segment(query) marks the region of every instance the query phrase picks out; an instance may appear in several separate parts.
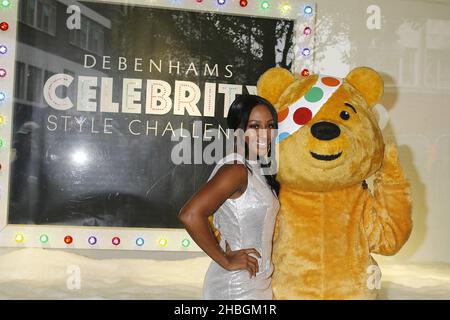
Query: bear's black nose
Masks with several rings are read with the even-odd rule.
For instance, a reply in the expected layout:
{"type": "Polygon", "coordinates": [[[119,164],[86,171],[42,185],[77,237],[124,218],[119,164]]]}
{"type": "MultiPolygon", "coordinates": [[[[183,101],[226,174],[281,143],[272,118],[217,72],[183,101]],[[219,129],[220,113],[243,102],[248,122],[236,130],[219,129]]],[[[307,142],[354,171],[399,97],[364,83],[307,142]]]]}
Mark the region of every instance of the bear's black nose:
{"type": "Polygon", "coordinates": [[[336,124],[329,122],[316,122],[311,128],[311,134],[316,138],[320,140],[331,140],[339,136],[340,134],[340,129],[336,124]]]}

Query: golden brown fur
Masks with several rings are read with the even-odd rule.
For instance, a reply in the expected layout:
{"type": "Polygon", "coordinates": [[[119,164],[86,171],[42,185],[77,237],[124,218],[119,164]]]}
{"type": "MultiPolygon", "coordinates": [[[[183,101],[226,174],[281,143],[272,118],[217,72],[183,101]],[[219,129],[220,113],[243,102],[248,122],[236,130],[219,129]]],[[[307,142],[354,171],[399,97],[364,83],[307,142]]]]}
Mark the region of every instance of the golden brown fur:
{"type": "MultiPolygon", "coordinates": [[[[378,291],[369,284],[373,269],[368,268],[377,264],[369,253],[394,255],[408,239],[412,227],[410,189],[409,183],[404,177],[399,163],[395,145],[391,142],[385,146],[381,132],[371,108],[377,103],[383,92],[382,78],[372,69],[363,67],[352,70],[339,88],[310,122],[281,142],[279,146],[279,171],[277,177],[281,184],[280,199],[281,205],[274,236],[273,259],[275,270],[273,276],[274,299],[370,299],[375,297],[378,291]],[[314,138],[310,131],[312,124],[325,120],[338,125],[341,133],[337,138],[325,141],[314,138]],[[343,153],[338,159],[331,161],[320,161],[311,156],[310,151],[322,154],[343,153]],[[343,120],[339,116],[346,102],[354,106],[357,113],[351,113],[350,120],[343,120]],[[373,193],[361,183],[375,173],[373,193]]],[[[258,94],[268,99],[280,111],[304,95],[316,83],[317,75],[296,79],[284,69],[272,68],[262,75],[258,82],[258,94]]]]}

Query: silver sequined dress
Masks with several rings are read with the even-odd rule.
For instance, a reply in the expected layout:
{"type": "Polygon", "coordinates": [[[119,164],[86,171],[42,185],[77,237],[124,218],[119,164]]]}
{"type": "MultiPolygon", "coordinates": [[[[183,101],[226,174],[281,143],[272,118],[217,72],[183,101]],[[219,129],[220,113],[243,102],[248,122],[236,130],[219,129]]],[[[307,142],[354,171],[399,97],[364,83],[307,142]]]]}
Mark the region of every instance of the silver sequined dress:
{"type": "MultiPolygon", "coordinates": [[[[247,270],[228,271],[212,260],[205,276],[203,288],[203,299],[214,300],[272,300],[272,294],[271,278],[273,271],[273,265],[271,260],[272,242],[276,216],[280,207],[278,199],[267,183],[261,172],[261,167],[254,161],[247,161],[253,173],[248,172],[247,188],[241,196],[235,199],[227,199],[213,216],[214,225],[221,232],[221,240],[220,245],[225,252],[225,239],[229,244],[232,251],[247,248],[254,248],[261,254],[261,258],[257,257],[259,265],[259,272],[252,278],[247,270]]],[[[231,163],[236,160],[244,164],[244,158],[235,152],[227,156],[219,161],[209,177],[208,181],[213,177],[221,166],[226,163],[231,163]]]]}

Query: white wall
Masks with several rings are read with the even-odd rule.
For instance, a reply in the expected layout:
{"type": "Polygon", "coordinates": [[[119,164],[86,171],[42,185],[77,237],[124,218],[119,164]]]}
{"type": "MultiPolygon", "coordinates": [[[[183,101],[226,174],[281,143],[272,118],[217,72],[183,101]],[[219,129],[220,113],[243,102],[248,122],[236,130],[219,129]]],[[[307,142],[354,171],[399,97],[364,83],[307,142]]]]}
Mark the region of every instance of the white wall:
{"type": "Polygon", "coordinates": [[[386,86],[386,92],[381,102],[390,112],[390,122],[384,133],[387,137],[393,135],[399,146],[400,157],[407,176],[412,181],[414,230],[409,241],[399,254],[393,257],[377,259],[380,261],[405,262],[441,261],[450,263],[450,214],[449,210],[450,204],[450,1],[398,0],[357,1],[353,0],[317,0],[317,40],[315,54],[317,71],[344,76],[355,66],[370,66],[382,73],[386,86]],[[376,5],[380,10],[381,22],[380,29],[369,29],[367,23],[373,15],[373,10],[366,11],[370,5],[376,5]]]}

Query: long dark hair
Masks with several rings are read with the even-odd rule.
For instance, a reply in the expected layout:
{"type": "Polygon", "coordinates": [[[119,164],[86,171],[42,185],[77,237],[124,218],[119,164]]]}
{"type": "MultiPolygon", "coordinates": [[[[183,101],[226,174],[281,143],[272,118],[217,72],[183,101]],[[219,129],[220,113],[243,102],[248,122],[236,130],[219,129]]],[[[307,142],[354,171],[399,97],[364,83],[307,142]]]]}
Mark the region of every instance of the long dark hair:
{"type": "MultiPolygon", "coordinates": [[[[227,117],[227,122],[228,128],[234,130],[239,129],[246,130],[249,119],[252,109],[258,105],[263,105],[267,107],[273,116],[274,122],[274,128],[278,130],[277,112],[271,103],[265,99],[259,96],[247,94],[248,95],[241,95],[236,98],[231,105],[227,117]]],[[[268,184],[275,193],[279,196],[280,185],[276,178],[276,174],[272,175],[264,175],[265,178],[268,184]]],[[[248,147],[245,142],[245,157],[248,157],[248,147]]],[[[270,148],[268,156],[270,158],[272,150],[276,148],[270,148]]],[[[252,172],[250,166],[246,163],[247,168],[252,172]]],[[[269,163],[264,166],[270,166],[270,163],[269,163]]]]}

